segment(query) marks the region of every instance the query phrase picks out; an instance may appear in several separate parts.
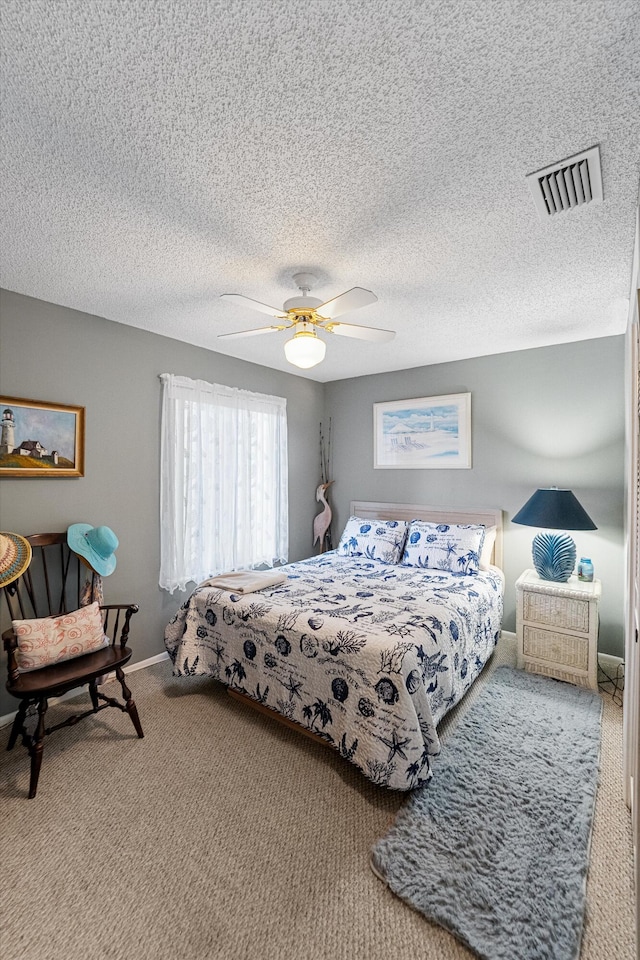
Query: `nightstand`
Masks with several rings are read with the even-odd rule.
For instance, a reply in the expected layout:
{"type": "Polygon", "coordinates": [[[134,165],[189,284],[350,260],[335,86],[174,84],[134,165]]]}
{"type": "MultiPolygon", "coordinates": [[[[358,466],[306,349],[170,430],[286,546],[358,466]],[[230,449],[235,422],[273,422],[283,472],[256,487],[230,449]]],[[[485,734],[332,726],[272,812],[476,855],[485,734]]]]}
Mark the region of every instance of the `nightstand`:
{"type": "Polygon", "coordinates": [[[534,570],[526,570],[516,582],[517,604],[517,666],[529,671],[597,690],[598,605],[601,594],[601,581],[583,582],[573,575],[565,584],[542,580],[534,570]]]}

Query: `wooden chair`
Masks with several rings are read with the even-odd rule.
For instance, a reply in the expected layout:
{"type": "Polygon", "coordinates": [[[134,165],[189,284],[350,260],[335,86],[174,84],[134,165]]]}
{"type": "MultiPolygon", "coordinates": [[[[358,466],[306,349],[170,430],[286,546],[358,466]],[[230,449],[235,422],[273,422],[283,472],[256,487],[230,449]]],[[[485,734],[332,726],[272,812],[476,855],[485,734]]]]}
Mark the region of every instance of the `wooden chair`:
{"type": "MultiPolygon", "coordinates": [[[[133,654],[127,645],[131,617],[139,610],[136,604],[114,604],[99,606],[104,618],[104,632],[110,641],[109,645],[75,658],[23,673],[18,672],[16,659],[17,639],[12,629],[5,630],[2,635],[8,658],[7,691],[21,701],[10,734],[7,749],[13,749],[19,734],[31,757],[29,798],[35,798],[42,759],[44,737],[62,727],[72,724],[109,706],[115,707],[129,714],[139,739],[144,737],[137,710],[125,680],[123,668],[133,654]],[[50,727],[44,726],[49,698],[60,696],[75,688],[87,685],[89,689],[91,708],[50,727]],[[104,675],[113,671],[120,683],[125,704],[103,693],[97,688],[104,675]],[[37,722],[34,733],[28,734],[26,726],[29,715],[37,711],[37,722]]],[[[66,532],[33,535],[26,538],[32,546],[33,560],[22,576],[3,588],[11,620],[55,616],[78,609],[87,577],[91,580],[92,594],[97,578],[67,546],[66,532]]]]}

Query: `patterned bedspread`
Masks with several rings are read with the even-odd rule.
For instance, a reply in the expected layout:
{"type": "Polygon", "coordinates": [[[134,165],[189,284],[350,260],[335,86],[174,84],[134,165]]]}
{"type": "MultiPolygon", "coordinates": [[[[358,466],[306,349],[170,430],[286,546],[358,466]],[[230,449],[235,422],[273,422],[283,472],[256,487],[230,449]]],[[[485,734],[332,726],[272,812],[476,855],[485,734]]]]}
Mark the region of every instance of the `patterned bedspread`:
{"type": "Polygon", "coordinates": [[[461,699],[493,651],[499,635],[503,608],[503,576],[496,567],[476,575],[460,575],[326,553],[285,567],[288,581],[278,586],[243,595],[208,587],[198,587],[165,629],[165,642],[177,676],[200,674],[212,676],[323,737],[374,782],[395,789],[411,789],[431,778],[430,757],[440,752],[437,724],[451,707],[461,699]]]}

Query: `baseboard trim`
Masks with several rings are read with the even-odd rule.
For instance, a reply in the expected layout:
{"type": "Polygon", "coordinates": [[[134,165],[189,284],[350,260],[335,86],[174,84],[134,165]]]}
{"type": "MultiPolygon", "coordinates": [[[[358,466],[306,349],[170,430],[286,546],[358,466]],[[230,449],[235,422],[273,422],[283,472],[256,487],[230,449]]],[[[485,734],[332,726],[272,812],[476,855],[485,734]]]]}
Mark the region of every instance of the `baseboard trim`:
{"type": "Polygon", "coordinates": [[[619,657],[603,653],[598,653],[598,663],[604,667],[608,671],[616,671],[619,667],[624,665],[624,660],[619,657]]]}
{"type": "Polygon", "coordinates": [[[625,661],[620,657],[609,655],[601,652],[598,656],[599,678],[599,684],[603,690],[613,695],[614,702],[622,705],[625,686],[625,661]]]}
{"type": "MultiPolygon", "coordinates": [[[[124,667],[125,674],[135,672],[168,659],[168,653],[165,651],[146,659],[124,667]]],[[[598,661],[605,669],[607,673],[615,673],[620,665],[624,664],[622,658],[599,652],[598,661]]],[[[0,728],[11,724],[17,712],[0,716],[0,728]]],[[[50,700],[52,704],[64,701],[78,695],[75,688],[61,697],[50,700]]],[[[501,630],[501,637],[510,640],[516,641],[516,632],[501,630]]],[[[109,682],[115,678],[115,674],[111,673],[105,682],[109,682]]]]}
{"type": "Polygon", "coordinates": [[[169,659],[167,651],[163,652],[139,662],[127,665],[124,669],[124,673],[131,673],[163,661],[169,659]]]}
{"type": "MultiPolygon", "coordinates": [[[[127,665],[124,669],[125,674],[132,673],[168,659],[168,653],[165,651],[142,661],[127,665]]],[[[75,688],[60,697],[51,699],[50,705],[68,700],[78,695],[77,691],[81,688],[75,688]]],[[[8,725],[12,723],[16,715],[17,711],[6,715],[0,716],[0,728],[8,725]]],[[[108,675],[105,682],[111,682],[115,677],[115,673],[113,672],[108,675]]]]}

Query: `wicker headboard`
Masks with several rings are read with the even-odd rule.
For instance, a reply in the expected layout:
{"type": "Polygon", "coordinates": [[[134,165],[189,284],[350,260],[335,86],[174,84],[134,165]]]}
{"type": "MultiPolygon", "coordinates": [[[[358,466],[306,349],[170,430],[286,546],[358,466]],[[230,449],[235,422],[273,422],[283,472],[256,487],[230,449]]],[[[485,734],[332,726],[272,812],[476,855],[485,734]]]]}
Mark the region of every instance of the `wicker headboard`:
{"type": "Polygon", "coordinates": [[[496,527],[496,538],[491,562],[502,569],[503,565],[503,516],[501,510],[489,508],[465,508],[433,507],[424,505],[363,501],[352,501],[350,507],[351,514],[366,519],[395,519],[404,520],[419,519],[437,523],[470,523],[496,527]]]}

